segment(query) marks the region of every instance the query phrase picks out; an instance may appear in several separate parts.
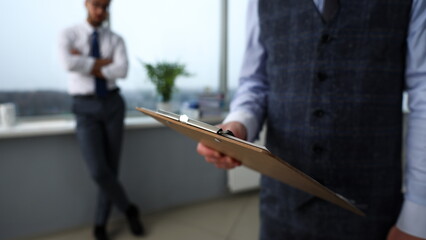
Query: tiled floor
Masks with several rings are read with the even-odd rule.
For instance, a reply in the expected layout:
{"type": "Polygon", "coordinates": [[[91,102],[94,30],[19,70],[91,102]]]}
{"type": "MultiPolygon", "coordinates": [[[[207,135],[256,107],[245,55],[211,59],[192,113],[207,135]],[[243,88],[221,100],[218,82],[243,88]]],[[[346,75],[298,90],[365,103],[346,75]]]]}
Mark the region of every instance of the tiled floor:
{"type": "MultiPolygon", "coordinates": [[[[235,194],[230,197],[225,198],[173,209],[148,215],[141,216],[147,231],[146,236],[139,238],[132,236],[127,227],[126,223],[122,221],[115,221],[110,224],[109,229],[111,240],[131,240],[135,239],[158,240],[258,240],[259,219],[258,214],[258,191],[251,191],[249,192],[235,194]]],[[[76,229],[52,235],[28,239],[25,240],[88,240],[93,239],[91,233],[91,226],[86,228],[76,229]]]]}

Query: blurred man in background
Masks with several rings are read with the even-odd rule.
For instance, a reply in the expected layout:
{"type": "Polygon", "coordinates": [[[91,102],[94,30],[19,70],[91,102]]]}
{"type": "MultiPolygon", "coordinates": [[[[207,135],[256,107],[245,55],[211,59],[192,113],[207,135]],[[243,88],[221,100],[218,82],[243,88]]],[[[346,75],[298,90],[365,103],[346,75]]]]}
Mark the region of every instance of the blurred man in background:
{"type": "Polygon", "coordinates": [[[144,234],[144,229],[139,217],[138,208],[130,202],[121,184],[118,179],[120,155],[122,142],[125,111],[125,104],[116,84],[116,79],[126,77],[128,69],[128,62],[125,44],[122,38],[105,26],[109,13],[110,0],[86,0],[85,4],[88,14],[85,22],[65,29],[60,38],[60,47],[61,57],[70,76],[68,92],[73,96],[73,111],[76,117],[77,125],[77,137],[84,157],[93,179],[99,188],[99,194],[95,220],[94,235],[97,240],[109,240],[107,233],[107,222],[113,205],[126,215],[132,233],[139,236],[144,234]]]}

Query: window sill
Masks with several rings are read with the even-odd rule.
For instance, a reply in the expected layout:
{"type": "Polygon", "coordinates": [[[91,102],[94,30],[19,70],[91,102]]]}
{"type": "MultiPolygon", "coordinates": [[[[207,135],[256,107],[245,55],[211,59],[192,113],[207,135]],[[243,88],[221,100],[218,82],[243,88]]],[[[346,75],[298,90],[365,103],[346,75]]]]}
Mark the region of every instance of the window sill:
{"type": "MultiPolygon", "coordinates": [[[[61,119],[40,119],[36,120],[32,119],[25,119],[18,121],[16,125],[6,128],[0,128],[0,139],[24,137],[43,136],[51,135],[70,134],[75,132],[75,120],[71,118],[63,118],[61,119]]],[[[151,118],[142,116],[144,117],[127,117],[125,120],[125,129],[137,129],[144,128],[161,127],[162,124],[151,118]]]]}
{"type": "MultiPolygon", "coordinates": [[[[73,134],[75,131],[75,126],[76,124],[74,119],[71,115],[69,116],[42,118],[23,118],[18,121],[16,125],[6,128],[0,128],[0,139],[27,137],[43,136],[67,134],[73,134]]],[[[147,116],[128,116],[125,120],[125,129],[138,129],[159,127],[163,127],[163,125],[152,118],[147,116]]],[[[220,122],[224,119],[224,116],[219,116],[199,120],[212,124],[216,124],[220,122]]]]}

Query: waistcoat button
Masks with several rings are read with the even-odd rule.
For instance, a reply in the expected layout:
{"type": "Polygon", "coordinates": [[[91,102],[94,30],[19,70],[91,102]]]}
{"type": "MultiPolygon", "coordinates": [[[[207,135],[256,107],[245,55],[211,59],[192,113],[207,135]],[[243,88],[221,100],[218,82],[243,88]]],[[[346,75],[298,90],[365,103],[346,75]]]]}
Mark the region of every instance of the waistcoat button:
{"type": "Polygon", "coordinates": [[[314,111],[314,115],[319,118],[323,117],[325,113],[324,111],[319,109],[319,110],[314,111]]]}
{"type": "Polygon", "coordinates": [[[324,148],[317,144],[315,144],[312,149],[314,153],[319,154],[321,154],[324,150],[324,148]]]}
{"type": "Polygon", "coordinates": [[[317,75],[317,79],[322,82],[326,80],[327,78],[327,74],[326,74],[322,72],[318,72],[317,75]]]}
{"type": "Polygon", "coordinates": [[[326,33],[322,35],[321,38],[321,43],[323,44],[328,43],[332,40],[332,36],[326,33]]]}

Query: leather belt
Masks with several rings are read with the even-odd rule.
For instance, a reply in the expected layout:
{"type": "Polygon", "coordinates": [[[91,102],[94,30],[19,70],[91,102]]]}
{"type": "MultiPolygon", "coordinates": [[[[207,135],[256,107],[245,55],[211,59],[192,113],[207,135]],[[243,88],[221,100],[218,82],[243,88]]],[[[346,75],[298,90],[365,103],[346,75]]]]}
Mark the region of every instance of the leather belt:
{"type": "Polygon", "coordinates": [[[73,95],[74,98],[91,99],[101,99],[109,97],[118,93],[119,93],[119,88],[116,88],[112,90],[109,90],[107,96],[104,97],[100,97],[94,94],[77,95],[73,95]]]}

